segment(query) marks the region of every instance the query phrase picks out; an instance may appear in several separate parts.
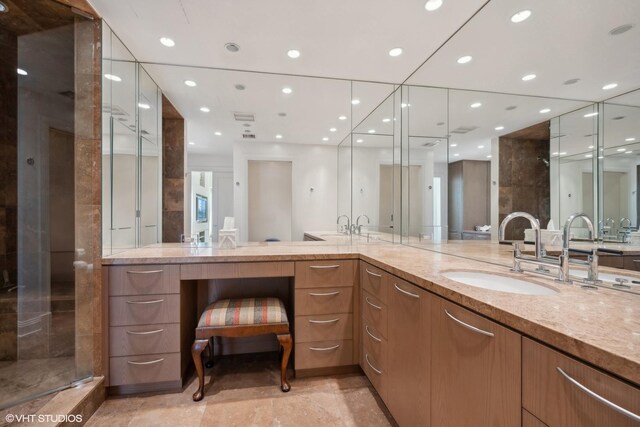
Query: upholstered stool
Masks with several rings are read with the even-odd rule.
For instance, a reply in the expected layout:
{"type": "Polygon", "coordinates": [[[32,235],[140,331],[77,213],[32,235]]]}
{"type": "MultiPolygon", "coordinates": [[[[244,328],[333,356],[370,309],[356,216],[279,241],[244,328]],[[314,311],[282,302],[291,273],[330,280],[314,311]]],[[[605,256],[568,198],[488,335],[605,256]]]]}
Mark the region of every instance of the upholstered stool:
{"type": "MultiPolygon", "coordinates": [[[[286,377],[286,370],[292,347],[292,340],[289,329],[289,324],[284,304],[277,298],[241,298],[219,300],[207,306],[201,316],[195,332],[195,340],[192,347],[192,355],[198,376],[199,384],[198,390],[193,394],[193,400],[198,401],[203,398],[204,382],[204,369],[202,359],[202,351],[209,346],[210,338],[215,337],[241,337],[275,333],[282,348],[281,371],[281,390],[286,393],[291,389],[286,377]]],[[[213,349],[210,345],[209,352],[213,357],[213,349]]]]}

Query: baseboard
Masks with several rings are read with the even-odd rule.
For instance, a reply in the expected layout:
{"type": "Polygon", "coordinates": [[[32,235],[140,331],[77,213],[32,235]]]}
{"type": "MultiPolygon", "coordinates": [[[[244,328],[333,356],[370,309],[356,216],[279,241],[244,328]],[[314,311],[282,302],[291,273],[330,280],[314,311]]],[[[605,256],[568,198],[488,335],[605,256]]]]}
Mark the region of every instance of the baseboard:
{"type": "Polygon", "coordinates": [[[295,378],[304,378],[318,376],[327,376],[344,374],[355,373],[359,373],[363,374],[363,372],[359,365],[348,365],[344,366],[330,367],[321,368],[305,369],[301,369],[295,370],[295,378]]]}

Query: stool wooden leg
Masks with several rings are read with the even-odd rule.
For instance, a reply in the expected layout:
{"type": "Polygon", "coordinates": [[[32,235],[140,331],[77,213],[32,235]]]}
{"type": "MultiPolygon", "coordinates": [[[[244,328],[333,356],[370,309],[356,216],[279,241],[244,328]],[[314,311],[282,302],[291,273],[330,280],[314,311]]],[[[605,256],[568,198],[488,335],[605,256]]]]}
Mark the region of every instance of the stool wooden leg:
{"type": "Polygon", "coordinates": [[[197,391],[193,395],[193,400],[198,401],[202,400],[203,396],[204,386],[204,369],[202,359],[202,353],[209,343],[208,339],[200,340],[202,339],[196,339],[193,344],[191,352],[197,373],[198,377],[199,385],[197,391]]]}
{"type": "Polygon", "coordinates": [[[283,335],[277,335],[278,340],[283,350],[282,358],[281,363],[281,390],[284,392],[288,392],[290,389],[290,385],[286,378],[286,374],[288,362],[292,348],[292,339],[290,334],[285,334],[283,335]]]}

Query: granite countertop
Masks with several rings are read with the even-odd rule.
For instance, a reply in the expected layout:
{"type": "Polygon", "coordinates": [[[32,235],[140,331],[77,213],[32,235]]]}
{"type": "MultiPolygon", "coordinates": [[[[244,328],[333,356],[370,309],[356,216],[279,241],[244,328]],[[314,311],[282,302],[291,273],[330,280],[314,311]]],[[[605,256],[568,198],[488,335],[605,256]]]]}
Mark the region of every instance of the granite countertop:
{"type": "MultiPolygon", "coordinates": [[[[232,250],[222,250],[215,248],[186,248],[178,244],[164,244],[131,250],[103,259],[104,265],[134,264],[275,261],[348,258],[361,259],[434,293],[499,322],[513,329],[617,375],[640,386],[640,295],[603,288],[588,290],[576,285],[560,284],[540,276],[528,273],[522,274],[511,273],[505,265],[494,264],[397,244],[337,244],[330,242],[276,242],[244,245],[232,250]],[[522,295],[476,288],[447,279],[442,273],[452,270],[479,271],[522,278],[558,290],[556,294],[545,296],[522,295]]],[[[474,241],[466,243],[449,243],[440,250],[456,249],[455,254],[476,258],[489,256],[503,264],[512,256],[509,246],[474,241]]]]}

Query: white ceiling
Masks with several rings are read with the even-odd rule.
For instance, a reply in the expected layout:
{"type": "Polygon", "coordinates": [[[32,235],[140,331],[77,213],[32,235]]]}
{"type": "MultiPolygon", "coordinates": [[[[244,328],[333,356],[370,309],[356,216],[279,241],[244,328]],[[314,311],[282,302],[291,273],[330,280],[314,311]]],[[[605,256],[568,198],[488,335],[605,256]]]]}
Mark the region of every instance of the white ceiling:
{"type": "MultiPolygon", "coordinates": [[[[139,61],[183,66],[145,64],[145,68],[187,120],[188,139],[197,144],[189,147],[189,152],[230,155],[232,144],[249,128],[256,136],[256,141],[313,144],[337,144],[347,136],[351,127],[366,119],[357,129],[367,141],[369,128],[380,134],[393,134],[393,122],[383,123],[382,118],[400,117],[400,102],[410,105],[401,112],[409,115],[409,135],[413,137],[447,138],[458,145],[459,158],[485,159],[493,138],[582,107],[586,102],[481,92],[444,90],[430,87],[406,87],[373,111],[394,89],[394,85],[235,71],[243,70],[401,83],[409,76],[408,85],[450,87],[570,99],[599,101],[640,86],[640,2],[636,0],[599,1],[591,0],[491,0],[482,8],[485,0],[447,1],[437,12],[426,12],[423,0],[399,2],[353,0],[321,2],[278,1],[136,0],[89,0],[139,61]],[[233,120],[233,112],[253,113],[257,121],[248,128],[233,120]],[[532,17],[516,25],[508,19],[521,9],[532,9],[532,17]],[[612,29],[626,23],[635,25],[630,31],[615,37],[607,33],[612,29]],[[172,37],[177,45],[170,49],[158,43],[161,36],[172,37]],[[240,53],[230,53],[223,47],[229,41],[241,45],[240,53]],[[387,52],[391,47],[403,47],[404,54],[393,59],[387,52]],[[285,53],[294,47],[303,53],[299,59],[289,59],[285,53]],[[474,60],[461,66],[455,60],[462,55],[472,55],[474,60]],[[463,135],[451,132],[462,126],[476,128],[463,135]],[[526,83],[520,78],[531,72],[538,77],[526,83]],[[604,92],[602,85],[617,82],[617,88],[604,92]],[[182,83],[189,78],[199,84],[191,89],[182,83]],[[572,77],[581,79],[571,86],[561,84],[572,77]],[[294,89],[290,96],[280,92],[285,85],[294,89]],[[469,104],[478,101],[484,106],[472,110],[469,104]],[[201,105],[211,108],[210,114],[198,111],[201,105]],[[243,92],[233,88],[238,83],[247,86],[243,92]],[[542,108],[552,109],[546,116],[537,112],[542,108]],[[358,106],[351,105],[352,97],[362,100],[358,106]],[[225,68],[230,70],[214,70],[192,66],[225,68]],[[338,121],[338,115],[348,116],[346,121],[338,121]],[[493,130],[498,124],[506,127],[501,131],[493,130]],[[476,16],[459,29],[475,12],[476,16]],[[516,110],[504,109],[515,104],[516,110]],[[428,61],[411,75],[428,57],[428,61]]],[[[638,95],[628,95],[625,103],[638,104],[638,95]]]]}

